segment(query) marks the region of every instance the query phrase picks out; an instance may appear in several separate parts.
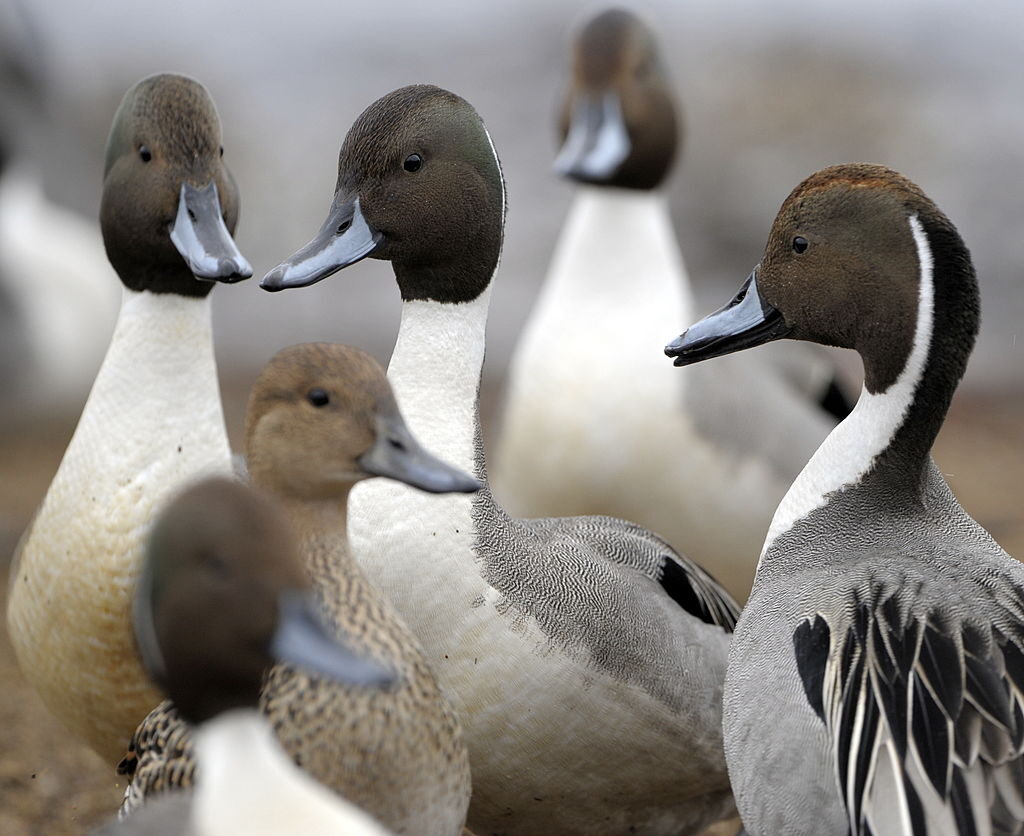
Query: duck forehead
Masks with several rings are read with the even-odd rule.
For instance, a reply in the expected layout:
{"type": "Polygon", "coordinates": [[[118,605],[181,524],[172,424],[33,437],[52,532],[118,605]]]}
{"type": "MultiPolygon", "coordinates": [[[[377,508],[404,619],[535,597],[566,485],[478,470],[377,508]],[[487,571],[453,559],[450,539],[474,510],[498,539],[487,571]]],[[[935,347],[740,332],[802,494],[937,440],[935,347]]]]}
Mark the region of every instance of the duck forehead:
{"type": "Polygon", "coordinates": [[[460,145],[465,138],[467,128],[482,133],[482,124],[472,107],[463,99],[443,89],[427,85],[416,85],[393,91],[369,106],[358,118],[345,138],[339,157],[339,185],[346,180],[380,177],[392,171],[399,156],[419,150],[425,145],[435,148],[460,145]]]}
{"type": "Polygon", "coordinates": [[[840,206],[858,202],[882,204],[886,202],[905,205],[922,205],[930,203],[919,187],[897,172],[884,166],[871,164],[844,164],[823,169],[809,176],[793,190],[781,207],[778,217],[799,216],[802,211],[819,206],[840,206]]]}
{"type": "Polygon", "coordinates": [[[646,27],[635,15],[623,10],[611,10],[600,15],[589,22],[580,33],[576,45],[576,68],[579,79],[586,84],[596,86],[607,85],[625,69],[630,55],[653,50],[653,41],[646,27]]]}
{"type": "Polygon", "coordinates": [[[329,343],[306,343],[282,349],[269,362],[255,383],[250,405],[250,420],[254,420],[275,402],[301,403],[309,391],[315,388],[321,388],[328,392],[335,405],[347,413],[370,415],[393,407],[394,400],[383,369],[373,357],[357,349],[345,345],[329,343]]]}
{"type": "Polygon", "coordinates": [[[219,118],[213,102],[205,88],[194,80],[181,76],[158,76],[142,80],[126,97],[126,109],[117,119],[129,125],[132,144],[148,141],[159,145],[165,158],[189,164],[199,160],[211,160],[219,158],[221,135],[219,118]]]}

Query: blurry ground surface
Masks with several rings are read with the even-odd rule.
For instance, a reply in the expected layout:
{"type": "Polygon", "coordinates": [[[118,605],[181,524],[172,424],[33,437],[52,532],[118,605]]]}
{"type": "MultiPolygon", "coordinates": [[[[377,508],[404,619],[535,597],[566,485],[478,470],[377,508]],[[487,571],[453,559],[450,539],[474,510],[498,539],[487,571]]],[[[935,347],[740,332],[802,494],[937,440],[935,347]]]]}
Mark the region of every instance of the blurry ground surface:
{"type": "MultiPolygon", "coordinates": [[[[0,832],[3,836],[80,834],[114,812],[123,790],[111,766],[64,734],[58,723],[50,717],[19,673],[4,629],[0,626],[0,832]]],[[[1024,472],[1024,396],[957,400],[936,445],[936,459],[963,505],[1015,556],[1024,555],[1024,514],[1018,482],[1024,472]]],[[[76,420],[71,418],[23,427],[0,438],[0,555],[4,556],[0,578],[0,599],[5,600],[7,583],[6,560],[54,473],[76,420]]],[[[224,393],[227,418],[236,448],[244,415],[246,380],[224,393]]],[[[493,405],[493,396],[484,401],[493,405]]]]}

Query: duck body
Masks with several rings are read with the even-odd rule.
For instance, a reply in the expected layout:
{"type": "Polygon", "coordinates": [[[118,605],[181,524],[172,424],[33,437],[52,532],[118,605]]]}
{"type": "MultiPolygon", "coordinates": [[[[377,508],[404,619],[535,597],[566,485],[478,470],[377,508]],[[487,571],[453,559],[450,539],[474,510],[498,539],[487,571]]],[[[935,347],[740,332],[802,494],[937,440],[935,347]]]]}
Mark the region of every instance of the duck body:
{"type": "MultiPolygon", "coordinates": [[[[663,592],[657,576],[670,546],[641,528],[608,517],[518,520],[507,515],[485,489],[479,497],[432,498],[380,482],[361,485],[354,491],[348,532],[368,574],[393,602],[423,646],[464,727],[475,781],[467,825],[476,833],[662,833],[695,832],[732,810],[716,729],[703,721],[717,715],[729,635],[719,626],[698,620],[663,592]]],[[[388,377],[413,431],[450,461],[481,474],[484,468],[475,425],[475,404],[489,291],[482,298],[456,307],[432,302],[407,302],[388,377]],[[457,362],[443,346],[462,345],[457,362]]]]}
{"type": "Polygon", "coordinates": [[[266,667],[277,659],[329,681],[346,681],[350,687],[388,687],[395,681],[393,672],[356,651],[322,620],[285,516],[268,497],[235,480],[212,478],[198,481],[175,497],[160,515],[147,542],[146,558],[132,610],[140,654],[147,669],[180,707],[181,716],[195,724],[194,751],[200,766],[198,780],[187,789],[163,795],[132,816],[104,827],[96,836],[232,836],[236,834],[363,834],[381,836],[387,832],[371,818],[318,783],[288,757],[256,703],[266,667]]]}
{"type": "Polygon", "coordinates": [[[494,490],[515,515],[607,514],[631,520],[653,530],[706,567],[741,602],[748,594],[758,553],[772,514],[791,482],[835,422],[794,378],[817,376],[817,359],[800,352],[784,358],[797,374],[766,357],[730,364],[728,371],[695,367],[675,376],[658,364],[659,337],[678,313],[688,322],[693,308],[692,288],[672,225],[662,185],[677,152],[679,132],[667,74],[661,69],[652,31],[630,12],[615,9],[598,15],[585,26],[575,43],[573,79],[563,115],[564,144],[554,168],[576,182],[574,196],[539,296],[512,357],[495,453],[494,490]]]}
{"type": "MultiPolygon", "coordinates": [[[[347,491],[359,479],[384,470],[428,489],[476,490],[476,481],[433,459],[426,460],[427,484],[394,467],[396,453],[411,461],[420,446],[407,434],[380,367],[351,348],[316,343],[284,350],[272,361],[255,386],[249,409],[247,453],[252,481],[275,498],[296,537],[298,555],[311,582],[330,635],[393,674],[388,690],[371,690],[281,661],[269,670],[260,693],[260,712],[283,750],[313,780],[362,809],[396,833],[458,836],[465,821],[471,786],[468,757],[459,720],[440,689],[416,637],[367,578],[349,548],[346,532],[347,491]],[[367,380],[365,392],[380,392],[376,414],[356,408],[368,397],[358,386],[367,380]],[[373,437],[388,454],[373,464],[364,452],[373,437]],[[325,401],[317,407],[306,400],[315,391],[325,401]],[[343,379],[343,370],[355,366],[358,372],[343,379]]],[[[122,810],[126,815],[164,792],[209,779],[202,752],[173,702],[164,702],[149,715],[137,731],[131,748],[137,761],[122,810]]]]}
{"type": "Polygon", "coordinates": [[[735,605],[713,579],[655,535],[635,525],[606,517],[518,520],[508,515],[489,492],[479,419],[478,396],[492,278],[497,267],[504,221],[504,185],[494,147],[478,115],[463,99],[436,87],[421,85],[399,89],[370,106],[354,124],[341,148],[337,192],[328,218],[315,240],[263,278],[262,287],[273,290],[307,285],[367,255],[391,260],[403,300],[402,319],[387,375],[412,431],[446,460],[473,472],[484,486],[476,497],[424,497],[395,486],[367,483],[353,489],[348,534],[366,575],[387,595],[419,640],[462,721],[475,781],[467,825],[475,833],[693,833],[733,811],[719,738],[721,685],[735,605]]]}
{"type": "Polygon", "coordinates": [[[310,675],[288,664],[273,667],[261,694],[261,708],[286,752],[312,776],[398,833],[457,836],[464,826],[470,793],[470,769],[459,720],[440,689],[412,631],[398,618],[392,606],[365,577],[346,549],[339,551],[346,520],[332,511],[323,517],[317,511],[289,509],[289,518],[300,535],[300,548],[331,628],[359,652],[397,671],[398,682],[385,693],[357,688],[310,675]],[[302,715],[296,717],[296,707],[301,705],[302,715]]]}
{"type": "MultiPolygon", "coordinates": [[[[948,833],[973,832],[1013,832],[988,819],[992,784],[1021,788],[1024,765],[1010,754],[1020,747],[1020,697],[1008,697],[1024,672],[1018,669],[1024,613],[1024,571],[959,506],[935,466],[928,467],[924,508],[896,508],[863,490],[845,492],[778,541],[776,549],[787,557],[781,565],[764,564],[734,637],[725,694],[726,751],[742,817],[752,833],[846,833],[851,815],[869,822],[874,832],[895,832],[914,817],[891,798],[902,782],[919,798],[925,829],[907,832],[948,833]],[[900,754],[891,739],[890,706],[875,707],[855,732],[853,702],[865,670],[878,677],[878,693],[890,682],[897,695],[937,689],[940,700],[917,693],[911,721],[902,713],[899,720],[938,737],[930,751],[924,735],[907,734],[906,763],[893,769],[900,754]],[[819,694],[849,695],[850,708],[816,711],[803,684],[813,670],[826,671],[819,694]],[[778,782],[787,769],[808,782],[797,802],[784,806],[771,799],[786,791],[778,782]],[[837,753],[852,757],[846,781],[858,803],[853,811],[837,797],[837,753]],[[943,775],[946,768],[962,773],[944,800],[927,775],[943,775]],[[983,712],[991,708],[1008,721],[1011,729],[983,729],[983,712]],[[825,666],[822,657],[848,644],[851,661],[825,666]],[[837,523],[856,537],[842,536],[842,548],[828,547],[830,528],[837,523]],[[946,712],[956,741],[944,752],[946,712]],[[869,769],[874,774],[853,784],[854,768],[869,769]],[[958,643],[971,655],[969,663],[956,662],[958,643]],[[797,546],[813,530],[818,547],[797,546]],[[914,751],[922,751],[927,770],[913,763],[914,751]],[[1005,685],[991,674],[1005,665],[1005,685]],[[887,782],[887,772],[900,774],[901,782],[887,782]],[[754,692],[760,695],[756,709],[748,703],[754,692]],[[963,802],[966,813],[960,818],[954,808],[963,802]],[[859,656],[880,660],[877,669],[859,656]],[[781,746],[786,741],[801,741],[799,746],[781,746]],[[912,687],[900,689],[904,676],[912,687]],[[859,641],[866,629],[871,640],[859,641]]],[[[865,703],[875,695],[865,687],[865,703]]]]}
{"type": "Polygon", "coordinates": [[[753,589],[734,636],[725,688],[723,730],[731,779],[745,827],[750,834],[789,833],[1020,833],[1024,827],[1024,571],[959,505],[929,454],[968,359],[978,327],[978,289],[969,253],[952,224],[914,184],[882,166],[853,164],[822,170],[799,185],[780,208],[761,262],[732,303],[693,326],[665,350],[685,364],[788,335],[856,349],[864,359],[865,386],[854,410],[824,441],[776,510],[762,553],[753,589]]]}
{"type": "Polygon", "coordinates": [[[74,732],[113,764],[122,755],[136,725],[160,698],[139,663],[131,630],[130,603],[146,531],[162,503],[189,478],[215,472],[230,473],[231,463],[216,377],[209,294],[213,281],[236,281],[252,274],[230,237],[237,218],[237,193],[220,157],[220,128],[213,102],[200,83],[182,76],[162,75],[146,78],[128,91],[115,119],[108,148],[101,221],[106,249],[123,286],[122,303],[111,342],[66,453],[36,515],[20,542],[11,570],[7,615],[8,630],[21,668],[49,708],[74,732]],[[193,181],[206,184],[206,203],[196,202],[193,181]]]}

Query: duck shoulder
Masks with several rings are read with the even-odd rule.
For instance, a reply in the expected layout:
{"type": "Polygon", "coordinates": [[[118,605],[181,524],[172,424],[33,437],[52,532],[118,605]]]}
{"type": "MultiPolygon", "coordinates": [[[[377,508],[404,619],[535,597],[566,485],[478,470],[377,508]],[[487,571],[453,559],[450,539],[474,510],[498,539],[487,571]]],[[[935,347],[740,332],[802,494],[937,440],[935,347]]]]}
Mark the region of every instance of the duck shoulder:
{"type": "Polygon", "coordinates": [[[851,833],[987,832],[989,817],[997,832],[1017,832],[1024,823],[1024,628],[1024,583],[1006,573],[984,571],[975,577],[943,578],[941,590],[928,588],[924,574],[887,575],[847,593],[845,602],[801,620],[793,634],[793,650],[806,699],[828,732],[835,775],[851,833]]]}
{"type": "Polygon", "coordinates": [[[534,530],[548,532],[553,546],[565,534],[572,535],[567,542],[571,552],[574,544],[591,551],[596,557],[637,572],[658,583],[666,594],[690,615],[710,625],[732,632],[739,616],[740,608],[725,589],[695,561],[677,551],[659,536],[637,524],[612,517],[594,516],[545,519],[529,521],[534,530]]]}
{"type": "Polygon", "coordinates": [[[499,607],[511,607],[536,621],[551,643],[572,655],[581,651],[589,656],[590,663],[617,679],[632,682],[671,706],[678,701],[678,682],[686,676],[675,666],[684,665],[677,643],[682,636],[688,649],[702,644],[708,654],[720,637],[723,663],[726,641],[738,615],[738,607],[723,589],[696,564],[675,552],[666,542],[638,525],[609,517],[574,517],[520,520],[510,517],[488,497],[478,497],[473,508],[478,535],[476,550],[482,559],[484,579],[503,597],[499,607]]]}

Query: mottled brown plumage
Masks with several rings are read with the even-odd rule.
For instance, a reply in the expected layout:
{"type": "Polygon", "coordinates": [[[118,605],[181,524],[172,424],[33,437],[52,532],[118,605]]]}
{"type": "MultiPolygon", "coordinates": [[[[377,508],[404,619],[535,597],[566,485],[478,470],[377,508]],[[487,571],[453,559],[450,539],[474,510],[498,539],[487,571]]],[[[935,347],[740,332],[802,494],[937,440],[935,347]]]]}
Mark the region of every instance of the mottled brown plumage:
{"type": "MultiPolygon", "coordinates": [[[[348,491],[368,474],[363,463],[383,433],[387,442],[413,445],[387,427],[404,427],[380,366],[368,356],[343,346],[314,343],[280,351],[260,376],[253,390],[247,422],[247,454],[251,479],[279,498],[299,539],[300,550],[329,624],[358,652],[385,663],[398,673],[399,684],[387,692],[350,688],[280,664],[269,671],[260,704],[283,746],[304,769],[399,833],[458,834],[463,824],[470,791],[468,760],[458,719],[442,695],[415,638],[395,614],[383,595],[371,586],[350,553],[345,532],[348,491]]],[[[133,807],[146,796],[191,780],[191,745],[172,704],[164,703],[140,726],[133,744],[138,762],[125,807],[133,807]]]]}

